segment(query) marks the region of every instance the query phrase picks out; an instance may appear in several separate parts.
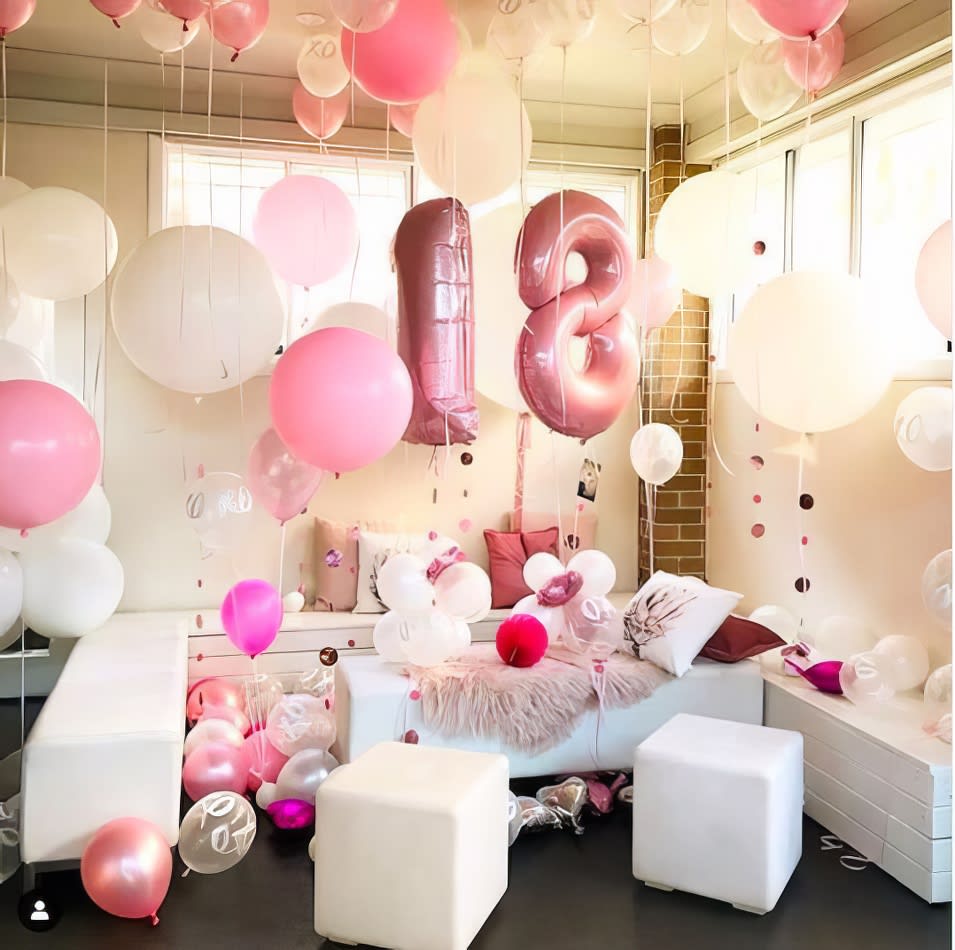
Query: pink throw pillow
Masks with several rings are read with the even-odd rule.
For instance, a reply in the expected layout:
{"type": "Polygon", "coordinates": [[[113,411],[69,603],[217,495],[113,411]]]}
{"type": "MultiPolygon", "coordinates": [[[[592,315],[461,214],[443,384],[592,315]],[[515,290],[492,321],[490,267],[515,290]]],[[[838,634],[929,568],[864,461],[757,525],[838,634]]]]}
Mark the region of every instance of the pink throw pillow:
{"type": "MultiPolygon", "coordinates": [[[[579,550],[588,550],[596,548],[596,537],[597,519],[596,514],[590,511],[576,512],[572,509],[563,512],[560,522],[563,552],[554,552],[558,556],[571,556],[579,550]]],[[[533,533],[546,529],[557,523],[557,517],[555,513],[531,512],[524,510],[522,518],[521,530],[533,533]]],[[[515,530],[515,514],[511,511],[509,519],[511,531],[515,530]]]]}
{"type": "Polygon", "coordinates": [[[358,581],[358,524],[328,521],[320,518],[315,518],[315,576],[316,594],[315,609],[326,611],[350,611],[356,606],[358,581]]]}
{"type": "Polygon", "coordinates": [[[520,599],[532,592],[523,581],[523,566],[531,555],[541,552],[557,555],[558,528],[554,526],[544,530],[528,532],[504,532],[485,530],[484,534],[489,556],[489,571],[492,589],[492,608],[496,609],[513,607],[520,599]]]}

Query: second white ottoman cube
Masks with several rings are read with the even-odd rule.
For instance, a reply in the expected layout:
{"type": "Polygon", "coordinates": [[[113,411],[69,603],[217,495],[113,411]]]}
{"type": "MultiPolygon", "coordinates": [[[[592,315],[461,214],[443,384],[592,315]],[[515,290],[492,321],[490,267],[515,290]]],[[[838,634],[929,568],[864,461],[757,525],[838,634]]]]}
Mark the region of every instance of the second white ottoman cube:
{"type": "Polygon", "coordinates": [[[683,891],[728,902],[743,910],[760,913],[772,910],[796,867],[802,852],[803,739],[800,733],[680,713],[637,748],[635,759],[633,805],[633,876],[652,886],[683,891]]]}
{"type": "Polygon", "coordinates": [[[384,742],[333,772],[317,791],[316,800],[315,877],[315,932],[337,942],[371,945],[396,950],[466,950],[503,895],[507,886],[508,761],[504,756],[384,742]]]}

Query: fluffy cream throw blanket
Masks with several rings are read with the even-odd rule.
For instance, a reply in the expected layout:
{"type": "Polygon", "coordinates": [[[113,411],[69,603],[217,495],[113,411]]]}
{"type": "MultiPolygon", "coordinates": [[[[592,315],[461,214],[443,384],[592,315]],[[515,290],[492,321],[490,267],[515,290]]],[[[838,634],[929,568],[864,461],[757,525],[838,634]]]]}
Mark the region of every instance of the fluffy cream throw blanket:
{"type": "Polygon", "coordinates": [[[553,649],[535,666],[522,670],[502,663],[493,644],[475,645],[465,656],[433,668],[409,667],[407,671],[420,692],[421,712],[428,727],[445,736],[494,739],[528,754],[538,754],[565,741],[573,732],[582,714],[599,706],[598,687],[602,693],[603,709],[627,708],[647,697],[671,676],[648,662],[618,653],[605,662],[603,674],[593,673],[593,664],[565,650],[553,649]]]}

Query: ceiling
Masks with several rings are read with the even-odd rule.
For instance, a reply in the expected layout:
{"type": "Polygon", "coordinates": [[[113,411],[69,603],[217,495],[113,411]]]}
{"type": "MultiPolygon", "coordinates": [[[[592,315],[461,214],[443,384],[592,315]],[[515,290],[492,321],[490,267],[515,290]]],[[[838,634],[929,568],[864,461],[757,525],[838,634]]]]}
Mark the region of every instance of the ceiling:
{"type": "MultiPolygon", "coordinates": [[[[104,99],[104,61],[109,60],[109,99],[111,106],[158,111],[162,102],[163,77],[158,54],[139,37],[134,13],[118,30],[85,0],[41,0],[31,21],[8,38],[9,95],[14,99],[38,99],[99,105],[104,99]]],[[[552,47],[534,57],[525,67],[524,92],[537,140],[557,141],[563,100],[564,141],[639,149],[644,135],[648,72],[646,29],[631,24],[619,13],[613,0],[598,0],[597,24],[591,36],[567,49],[565,80],[562,87],[562,50],[552,47]]],[[[291,120],[290,99],[297,55],[309,31],[297,20],[297,13],[322,11],[327,0],[271,0],[270,26],[260,43],[230,64],[230,51],[214,44],[213,113],[222,116],[237,116],[241,88],[244,114],[251,119],[291,120]]],[[[678,118],[682,91],[687,120],[707,130],[723,121],[723,74],[733,71],[746,46],[731,30],[726,41],[724,0],[713,0],[713,24],[701,48],[681,59],[654,52],[650,72],[654,124],[678,118]]],[[[898,52],[911,52],[901,38],[918,33],[908,46],[950,34],[950,0],[850,0],[842,25],[847,37],[847,74],[856,59],[868,69],[898,52]]],[[[208,103],[210,36],[205,28],[185,52],[184,111],[204,115],[208,103]]],[[[480,54],[488,25],[497,7],[496,0],[447,0],[480,54]]],[[[179,112],[180,54],[172,54],[165,65],[166,109],[179,112]]],[[[384,126],[384,107],[361,95],[357,97],[356,124],[372,128],[384,126]]],[[[730,111],[735,116],[742,111],[734,96],[730,111]]]]}

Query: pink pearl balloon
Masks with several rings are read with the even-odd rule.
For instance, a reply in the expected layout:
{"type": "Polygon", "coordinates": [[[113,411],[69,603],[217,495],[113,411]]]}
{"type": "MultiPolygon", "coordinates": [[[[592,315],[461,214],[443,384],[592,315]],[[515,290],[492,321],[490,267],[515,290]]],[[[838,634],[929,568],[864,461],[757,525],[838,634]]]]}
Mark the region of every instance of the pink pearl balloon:
{"type": "Polygon", "coordinates": [[[200,746],[209,742],[218,742],[242,748],[245,742],[245,737],[229,720],[209,718],[202,720],[192,729],[186,735],[183,749],[184,757],[187,757],[200,746]]]}
{"type": "Polygon", "coordinates": [[[245,741],[245,750],[250,763],[248,778],[248,789],[255,793],[263,782],[275,783],[282,768],[288,760],[288,757],[275,748],[269,741],[265,733],[260,731],[252,734],[245,741]]]}
{"type": "Polygon", "coordinates": [[[254,499],[282,524],[300,514],[320,486],[325,473],[306,462],[299,461],[287,448],[272,428],[265,431],[255,443],[250,453],[247,475],[247,483],[254,499]]]}
{"type": "Polygon", "coordinates": [[[81,878],[87,894],[101,909],[114,916],[133,919],[149,917],[154,925],[158,923],[156,914],[168,891],[172,872],[171,850],[160,829],[150,822],[143,819],[128,817],[111,820],[96,832],[84,849],[81,860],[81,878]]]}
{"type": "Polygon", "coordinates": [[[953,308],[952,273],[952,222],[950,218],[931,234],[920,252],[916,268],[915,282],[919,300],[928,318],[947,340],[952,338],[952,312],[953,308]]]}
{"type": "Polygon", "coordinates": [[[654,256],[637,260],[634,266],[632,287],[627,308],[644,332],[664,326],[680,306],[682,298],[682,291],[672,267],[661,258],[654,256]]]}
{"type": "Polygon", "coordinates": [[[271,378],[270,405],[273,424],[280,437],[295,455],[324,470],[339,473],[362,468],[387,454],[400,440],[408,424],[412,408],[412,384],[406,365],[382,339],[349,328],[332,327],[313,332],[297,340],[280,358],[271,378]]]}
{"type": "Polygon", "coordinates": [[[832,29],[815,39],[787,40],[782,41],[784,67],[790,78],[798,85],[812,94],[816,94],[825,88],[836,78],[844,63],[845,51],[844,33],[837,23],[832,29]]]}
{"type": "Polygon", "coordinates": [[[278,592],[267,580],[249,579],[238,582],[227,592],[220,609],[220,617],[225,631],[231,643],[248,656],[254,658],[269,648],[274,641],[281,626],[283,615],[282,601],[278,592]]]}
{"type": "Polygon", "coordinates": [[[356,214],[349,199],[340,188],[329,180],[312,175],[289,175],[265,191],[260,198],[253,222],[254,242],[280,277],[292,284],[305,287],[318,285],[334,277],[353,261],[358,243],[358,228],[356,214]]]}
{"type": "Polygon", "coordinates": [[[232,724],[244,736],[250,734],[252,730],[249,717],[241,710],[228,705],[222,705],[206,704],[198,721],[203,722],[212,719],[220,719],[232,724]]]}
{"type": "Polygon", "coordinates": [[[414,119],[420,103],[412,103],[407,105],[391,105],[389,111],[390,123],[395,130],[409,138],[412,136],[414,119]]]}
{"type": "Polygon", "coordinates": [[[832,27],[845,11],[848,5],[848,0],[750,0],[751,5],[766,23],[785,37],[798,38],[821,35],[832,27]]]}
{"type": "Polygon", "coordinates": [[[230,681],[210,677],[196,682],[189,690],[187,698],[187,718],[190,723],[195,723],[201,718],[206,706],[227,706],[244,714],[246,707],[244,693],[241,686],[230,681]]]}
{"type": "Polygon", "coordinates": [[[80,403],[66,391],[46,382],[19,379],[0,382],[0,526],[22,530],[51,522],[77,507],[90,490],[99,472],[101,444],[94,420],[80,403]]]}
{"type": "Polygon", "coordinates": [[[4,37],[25,24],[34,13],[36,6],[36,0],[0,0],[0,37],[4,37]]]}
{"type": "Polygon", "coordinates": [[[139,7],[141,0],[90,0],[91,4],[100,12],[111,19],[118,28],[119,25],[118,20],[131,14],[139,7]]]}
{"type": "Polygon", "coordinates": [[[323,98],[312,95],[299,81],[294,89],[292,103],[294,117],[302,129],[310,135],[320,140],[328,139],[337,133],[342,127],[348,114],[351,92],[348,87],[332,97],[323,98]]]}
{"type": "Polygon", "coordinates": [[[359,85],[371,96],[385,102],[404,104],[417,102],[441,88],[449,77],[459,57],[459,44],[457,30],[443,0],[400,0],[396,12],[380,30],[356,34],[343,29],[342,42],[343,58],[359,85]]]}
{"type": "Polygon", "coordinates": [[[269,20],[269,0],[227,0],[211,4],[206,15],[213,37],[222,44],[234,50],[233,61],[238,57],[239,53],[253,46],[261,39],[269,20]]]}
{"type": "Polygon", "coordinates": [[[250,765],[247,750],[223,743],[210,742],[200,746],[187,757],[184,763],[182,773],[182,783],[187,794],[194,802],[199,800],[208,794],[221,791],[231,791],[242,795],[246,790],[250,765]]]}

